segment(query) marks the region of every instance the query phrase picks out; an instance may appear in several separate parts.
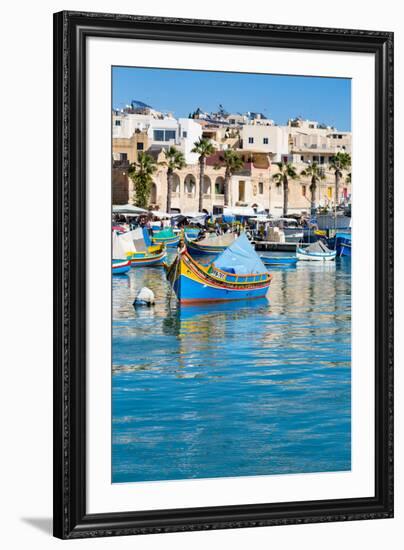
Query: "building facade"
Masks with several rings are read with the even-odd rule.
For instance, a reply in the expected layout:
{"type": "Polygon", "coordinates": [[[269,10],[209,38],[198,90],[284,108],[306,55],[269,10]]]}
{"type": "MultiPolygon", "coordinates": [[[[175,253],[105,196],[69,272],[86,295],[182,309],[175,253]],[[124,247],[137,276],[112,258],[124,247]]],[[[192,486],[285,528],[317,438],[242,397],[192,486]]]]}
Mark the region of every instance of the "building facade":
{"type": "MultiPolygon", "coordinates": [[[[286,126],[278,126],[267,120],[260,125],[258,116],[251,124],[251,115],[227,115],[235,124],[202,118],[174,118],[153,110],[153,114],[113,113],[113,201],[117,204],[133,201],[133,184],[127,174],[130,163],[136,162],[139,152],[146,151],[153,156],[157,164],[157,170],[153,177],[150,206],[165,211],[167,200],[167,171],[163,164],[165,150],[172,144],[184,153],[187,167],[174,172],[171,205],[173,210],[184,213],[197,211],[199,202],[199,172],[198,155],[192,152],[195,143],[201,136],[211,140],[216,150],[215,154],[206,159],[203,187],[203,209],[210,213],[217,207],[224,206],[225,169],[220,164],[220,151],[229,148],[236,150],[244,162],[243,168],[231,177],[229,189],[229,206],[250,206],[267,211],[274,215],[282,215],[283,203],[283,189],[274,182],[273,177],[278,170],[276,163],[284,161],[292,163],[299,177],[289,180],[289,213],[309,212],[311,199],[310,178],[300,175],[312,162],[317,162],[324,177],[317,185],[315,196],[317,206],[335,207],[335,175],[329,167],[331,157],[341,150],[351,154],[351,134],[321,125],[317,121],[290,120],[286,126]]],[[[351,185],[346,173],[340,181],[339,201],[348,202],[351,196],[351,185]]]]}

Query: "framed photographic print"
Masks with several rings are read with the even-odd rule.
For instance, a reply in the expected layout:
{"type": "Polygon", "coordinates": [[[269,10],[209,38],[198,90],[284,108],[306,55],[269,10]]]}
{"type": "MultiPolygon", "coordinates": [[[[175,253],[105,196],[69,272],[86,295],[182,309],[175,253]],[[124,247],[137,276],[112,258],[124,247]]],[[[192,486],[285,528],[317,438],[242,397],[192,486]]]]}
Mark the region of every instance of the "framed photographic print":
{"type": "Polygon", "coordinates": [[[385,32],[91,13],[63,12],[54,15],[54,209],[55,215],[54,480],[54,534],[59,539],[393,517],[393,34],[385,32]]]}

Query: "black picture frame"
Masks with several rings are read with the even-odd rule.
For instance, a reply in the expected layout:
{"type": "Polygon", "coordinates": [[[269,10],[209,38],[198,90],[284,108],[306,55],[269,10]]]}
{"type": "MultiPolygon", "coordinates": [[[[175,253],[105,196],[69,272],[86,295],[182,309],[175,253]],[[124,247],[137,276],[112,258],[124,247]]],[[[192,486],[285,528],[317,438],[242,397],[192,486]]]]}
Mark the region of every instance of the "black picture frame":
{"type": "Polygon", "coordinates": [[[337,29],[158,17],[72,12],[65,11],[54,15],[54,536],[65,539],[105,536],[232,528],[382,518],[393,518],[393,33],[362,30],[337,29]],[[368,52],[375,55],[375,212],[375,358],[375,496],[371,498],[355,498],[331,500],[223,506],[116,513],[90,514],[86,512],[86,277],[86,106],[85,101],[86,39],[93,36],[133,39],[226,44],[353,52],[368,52]]]}

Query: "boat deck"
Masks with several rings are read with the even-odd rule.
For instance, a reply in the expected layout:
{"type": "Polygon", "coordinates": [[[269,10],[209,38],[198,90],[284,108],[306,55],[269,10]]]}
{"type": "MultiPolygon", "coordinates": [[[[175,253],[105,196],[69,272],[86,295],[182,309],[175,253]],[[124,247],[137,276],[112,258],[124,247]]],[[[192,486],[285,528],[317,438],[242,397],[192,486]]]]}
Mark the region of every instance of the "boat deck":
{"type": "Polygon", "coordinates": [[[310,243],[283,243],[267,241],[251,241],[255,248],[255,250],[262,251],[268,251],[291,252],[296,252],[297,247],[304,248],[310,243]]]}

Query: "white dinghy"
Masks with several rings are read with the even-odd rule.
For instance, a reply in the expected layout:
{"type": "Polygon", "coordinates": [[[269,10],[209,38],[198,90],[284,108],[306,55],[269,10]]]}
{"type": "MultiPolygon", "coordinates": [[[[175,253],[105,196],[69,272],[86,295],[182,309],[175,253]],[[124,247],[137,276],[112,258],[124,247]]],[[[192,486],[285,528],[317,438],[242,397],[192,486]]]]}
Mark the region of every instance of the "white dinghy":
{"type": "Polygon", "coordinates": [[[318,241],[311,244],[306,248],[297,248],[296,256],[299,260],[312,261],[331,261],[335,260],[336,254],[336,250],[330,250],[322,241],[318,241]]]}

